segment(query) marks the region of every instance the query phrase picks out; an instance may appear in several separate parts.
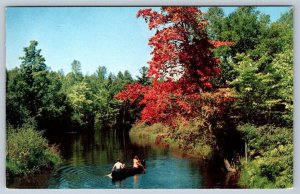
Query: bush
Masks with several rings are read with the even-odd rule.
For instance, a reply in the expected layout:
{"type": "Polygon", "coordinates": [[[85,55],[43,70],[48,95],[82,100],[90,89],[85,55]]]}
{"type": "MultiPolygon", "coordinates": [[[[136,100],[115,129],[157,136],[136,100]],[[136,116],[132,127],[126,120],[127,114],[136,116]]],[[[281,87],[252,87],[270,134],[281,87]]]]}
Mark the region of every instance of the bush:
{"type": "Polygon", "coordinates": [[[247,124],[238,127],[244,133],[249,148],[248,152],[250,161],[247,162],[243,161],[242,164],[240,183],[245,186],[253,188],[283,188],[292,187],[293,183],[293,137],[291,128],[285,128],[275,127],[271,125],[266,125],[258,127],[251,125],[247,124]]]}
{"type": "Polygon", "coordinates": [[[191,155],[203,158],[210,158],[212,155],[213,151],[212,147],[216,145],[216,140],[211,130],[211,128],[206,121],[207,120],[200,117],[197,117],[192,120],[188,122],[178,122],[176,128],[168,135],[177,142],[179,146],[182,150],[186,150],[187,153],[191,155]]]}
{"type": "Polygon", "coordinates": [[[60,163],[61,159],[58,150],[55,146],[49,146],[47,140],[42,136],[42,132],[39,132],[29,127],[24,127],[17,130],[13,129],[8,129],[7,138],[7,150],[6,155],[7,173],[10,175],[25,175],[37,172],[45,168],[51,168],[60,163]]]}

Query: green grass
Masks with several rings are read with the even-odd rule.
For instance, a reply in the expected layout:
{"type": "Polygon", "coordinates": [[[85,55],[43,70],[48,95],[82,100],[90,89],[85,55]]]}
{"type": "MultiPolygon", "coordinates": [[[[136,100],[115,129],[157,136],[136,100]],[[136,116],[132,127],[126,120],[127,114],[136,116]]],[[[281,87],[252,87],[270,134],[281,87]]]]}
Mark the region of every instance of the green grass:
{"type": "Polygon", "coordinates": [[[134,125],[131,129],[129,133],[130,137],[132,142],[136,143],[139,145],[149,145],[154,144],[156,138],[159,133],[159,131],[163,129],[164,127],[162,124],[158,123],[151,126],[146,125],[145,123],[141,123],[141,124],[134,125]]]}
{"type": "Polygon", "coordinates": [[[205,144],[197,143],[191,151],[192,154],[201,156],[207,158],[211,157],[213,153],[213,150],[211,146],[207,144],[205,144]]]}
{"type": "Polygon", "coordinates": [[[171,129],[171,127],[167,127],[160,123],[156,123],[152,125],[147,125],[143,123],[135,125],[129,132],[131,141],[140,145],[155,145],[155,141],[158,136],[163,136],[163,142],[169,145],[169,149],[179,151],[192,157],[201,158],[208,158],[213,155],[213,150],[211,146],[205,143],[201,137],[202,134],[194,132],[197,131],[197,127],[193,125],[193,126],[188,125],[184,126],[180,126],[180,128],[171,129]]]}

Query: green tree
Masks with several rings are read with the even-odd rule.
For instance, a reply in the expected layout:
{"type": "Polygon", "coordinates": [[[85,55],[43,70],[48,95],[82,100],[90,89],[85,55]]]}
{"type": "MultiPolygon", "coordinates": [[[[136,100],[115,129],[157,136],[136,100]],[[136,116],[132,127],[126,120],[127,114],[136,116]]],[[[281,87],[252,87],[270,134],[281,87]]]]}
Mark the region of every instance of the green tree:
{"type": "MultiPolygon", "coordinates": [[[[283,15],[279,20],[268,25],[262,25],[261,36],[256,39],[261,40],[255,45],[253,49],[248,49],[244,53],[236,54],[235,58],[229,62],[236,72],[236,76],[231,83],[235,89],[237,99],[232,109],[234,118],[239,117],[238,121],[241,125],[237,128],[242,132],[245,143],[245,155],[247,160],[243,161],[241,167],[242,169],[240,183],[248,187],[255,188],[282,188],[291,187],[293,181],[292,177],[293,171],[292,165],[293,149],[292,135],[293,129],[293,42],[292,9],[289,12],[283,15]]],[[[266,17],[265,24],[268,23],[266,17]]]]}
{"type": "Polygon", "coordinates": [[[237,53],[242,53],[248,51],[246,50],[254,49],[259,42],[262,34],[262,30],[268,22],[259,11],[256,11],[255,7],[239,7],[236,11],[230,14],[225,20],[223,31],[221,35],[222,38],[235,42],[235,45],[230,47],[229,51],[233,57],[237,53]]]}
{"type": "Polygon", "coordinates": [[[245,53],[249,54],[250,58],[256,60],[260,58],[265,52],[261,49],[257,50],[258,45],[263,41],[261,40],[267,40],[266,35],[268,32],[270,21],[269,16],[263,14],[257,11],[255,7],[240,7],[226,17],[224,17],[223,10],[220,8],[214,7],[216,8],[210,8],[208,11],[207,17],[210,23],[208,31],[212,37],[216,40],[229,40],[235,43],[233,46],[227,47],[220,47],[214,50],[215,55],[221,58],[221,66],[220,64],[222,70],[220,79],[216,80],[215,81],[217,85],[225,85],[229,82],[234,80],[237,75],[237,73],[232,66],[230,62],[231,61],[237,62],[238,58],[235,58],[236,54],[241,53],[245,53]]]}
{"type": "Polygon", "coordinates": [[[224,21],[225,17],[224,16],[224,12],[222,8],[216,7],[212,7],[208,9],[206,18],[209,20],[210,24],[207,28],[208,32],[209,35],[212,40],[221,40],[224,38],[220,35],[222,35],[222,31],[224,27],[224,21]]]}
{"type": "Polygon", "coordinates": [[[137,76],[137,81],[142,84],[145,85],[149,85],[151,82],[150,78],[146,75],[148,75],[148,72],[147,72],[149,68],[145,66],[144,66],[138,71],[140,72],[140,76],[137,76]]]}
{"type": "Polygon", "coordinates": [[[24,56],[20,57],[22,62],[20,68],[15,69],[10,73],[8,73],[7,86],[7,104],[9,112],[16,112],[12,115],[18,118],[14,118],[8,117],[8,121],[14,123],[13,119],[17,119],[16,123],[22,124],[23,123],[30,120],[34,121],[38,121],[45,116],[44,113],[48,113],[45,109],[50,104],[46,104],[45,99],[48,94],[48,88],[51,82],[48,77],[49,72],[47,66],[46,66],[44,57],[41,54],[41,49],[37,49],[38,43],[37,41],[31,41],[29,46],[24,48],[24,56]]]}
{"type": "Polygon", "coordinates": [[[268,56],[266,62],[271,62],[275,56],[277,54],[284,51],[286,49],[286,45],[293,45],[293,27],[292,8],[290,11],[282,15],[280,19],[278,21],[274,22],[269,25],[267,25],[263,31],[262,36],[259,43],[254,50],[249,53],[252,57],[253,59],[257,59],[259,58],[268,56]]]}
{"type": "Polygon", "coordinates": [[[278,125],[284,125],[291,126],[292,120],[293,100],[292,102],[293,90],[293,43],[292,39],[293,35],[292,20],[292,10],[290,10],[277,21],[268,26],[263,31],[263,37],[260,37],[260,42],[256,45],[254,49],[250,50],[243,54],[236,55],[235,60],[230,61],[230,65],[233,66],[236,76],[233,82],[237,92],[238,98],[236,105],[240,108],[243,107],[241,113],[246,120],[245,121],[254,123],[264,121],[264,123],[272,122],[278,125]],[[285,23],[282,21],[286,19],[285,23]]]}
{"type": "Polygon", "coordinates": [[[24,123],[29,121],[30,116],[30,112],[26,105],[23,101],[23,94],[19,92],[19,88],[23,87],[25,84],[25,82],[20,80],[20,69],[18,68],[14,68],[14,69],[7,71],[6,92],[6,108],[7,122],[14,126],[20,126],[24,123]]]}
{"type": "Polygon", "coordinates": [[[128,70],[125,70],[123,76],[124,74],[124,80],[125,84],[129,84],[129,83],[133,82],[133,80],[132,76],[128,70]]]}
{"type": "Polygon", "coordinates": [[[49,80],[49,84],[47,88],[47,94],[46,92],[42,99],[43,105],[42,113],[43,117],[40,120],[43,127],[47,127],[51,126],[56,127],[61,124],[67,122],[64,120],[68,115],[67,111],[67,107],[66,96],[63,92],[62,88],[63,82],[63,74],[58,72],[56,72],[52,71],[47,74],[47,79],[49,80]]]}
{"type": "Polygon", "coordinates": [[[109,93],[109,85],[107,75],[107,71],[106,67],[102,66],[99,66],[95,73],[90,76],[85,76],[85,81],[91,89],[92,92],[95,98],[93,100],[93,113],[92,113],[95,117],[95,124],[98,126],[102,127],[104,126],[112,123],[110,118],[110,107],[111,96],[109,93]]]}
{"type": "Polygon", "coordinates": [[[260,124],[273,123],[279,125],[286,125],[291,126],[292,122],[293,98],[293,60],[292,49],[287,48],[285,52],[277,54],[271,63],[265,65],[264,57],[257,61],[253,61],[250,57],[243,54],[238,56],[240,61],[236,64],[234,66],[238,73],[238,75],[232,83],[236,90],[237,98],[235,109],[237,109],[244,121],[254,123],[260,124]],[[264,71],[259,71],[263,63],[264,71]]]}
{"type": "Polygon", "coordinates": [[[77,122],[78,124],[82,126],[91,123],[93,124],[92,115],[94,95],[88,85],[84,82],[81,82],[74,85],[68,89],[67,98],[67,100],[70,105],[74,111],[72,114],[72,120],[77,122]]]}
{"type": "Polygon", "coordinates": [[[255,126],[257,125],[246,124],[238,127],[240,131],[244,134],[246,142],[248,146],[247,153],[248,151],[248,160],[244,160],[242,163],[242,168],[239,182],[244,186],[252,188],[288,188],[293,186],[293,132],[292,128],[275,127],[271,125],[255,126]]]}
{"type": "Polygon", "coordinates": [[[106,79],[107,75],[107,68],[104,66],[99,66],[97,70],[96,69],[96,74],[99,81],[100,82],[102,82],[106,79]]]}
{"type": "Polygon", "coordinates": [[[47,86],[49,85],[49,81],[47,78],[48,70],[44,58],[41,54],[41,49],[37,49],[38,43],[37,41],[31,41],[29,47],[25,47],[24,50],[25,55],[19,58],[22,60],[20,71],[20,75],[21,79],[23,78],[26,87],[20,88],[24,98],[27,102],[24,101],[30,111],[31,111],[32,115],[40,116],[41,110],[43,106],[42,102],[42,98],[47,92],[47,86]]]}
{"type": "Polygon", "coordinates": [[[71,62],[72,69],[72,73],[73,79],[75,82],[82,81],[83,77],[83,75],[81,71],[81,62],[77,60],[73,60],[72,64],[71,62]]]}

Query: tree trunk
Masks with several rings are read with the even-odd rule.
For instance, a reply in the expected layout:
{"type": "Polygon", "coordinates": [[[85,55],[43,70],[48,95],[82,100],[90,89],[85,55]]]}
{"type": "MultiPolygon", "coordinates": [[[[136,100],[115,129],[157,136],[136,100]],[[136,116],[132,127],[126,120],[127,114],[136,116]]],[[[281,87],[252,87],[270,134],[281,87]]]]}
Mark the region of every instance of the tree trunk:
{"type": "Polygon", "coordinates": [[[123,112],[123,119],[122,120],[124,126],[125,121],[126,107],[126,103],[125,101],[123,112]]]}
{"type": "Polygon", "coordinates": [[[236,172],[236,169],[232,167],[227,159],[224,159],[224,163],[225,167],[228,172],[236,172]]]}
{"type": "Polygon", "coordinates": [[[248,150],[247,146],[247,143],[245,139],[245,158],[246,164],[248,159],[248,155],[247,148],[248,150]]]}

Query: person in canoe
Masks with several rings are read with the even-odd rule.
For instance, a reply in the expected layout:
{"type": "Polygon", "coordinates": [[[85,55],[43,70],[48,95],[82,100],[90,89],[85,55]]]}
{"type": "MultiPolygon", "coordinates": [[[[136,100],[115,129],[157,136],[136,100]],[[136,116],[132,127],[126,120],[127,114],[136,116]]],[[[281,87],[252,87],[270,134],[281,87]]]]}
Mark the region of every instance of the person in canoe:
{"type": "Polygon", "coordinates": [[[144,167],[138,157],[139,156],[135,156],[133,159],[133,168],[137,168],[142,167],[143,169],[144,170],[145,170],[144,167]]]}
{"type": "Polygon", "coordinates": [[[112,173],[115,169],[115,171],[120,171],[120,170],[125,168],[125,164],[121,163],[120,159],[118,159],[116,163],[114,165],[112,169],[112,173]]]}

